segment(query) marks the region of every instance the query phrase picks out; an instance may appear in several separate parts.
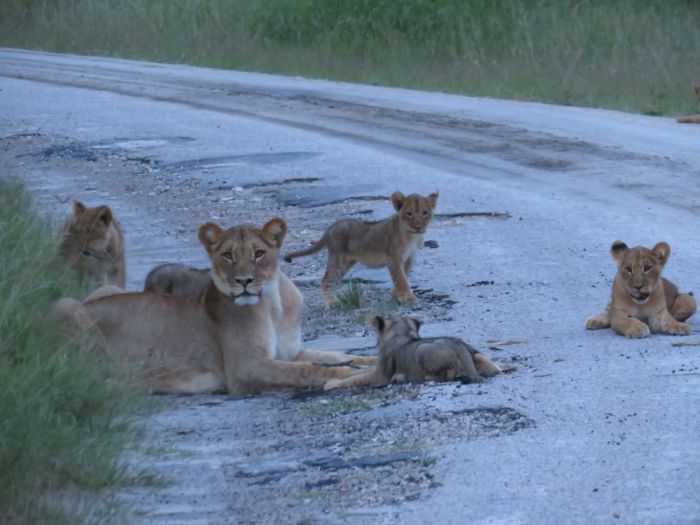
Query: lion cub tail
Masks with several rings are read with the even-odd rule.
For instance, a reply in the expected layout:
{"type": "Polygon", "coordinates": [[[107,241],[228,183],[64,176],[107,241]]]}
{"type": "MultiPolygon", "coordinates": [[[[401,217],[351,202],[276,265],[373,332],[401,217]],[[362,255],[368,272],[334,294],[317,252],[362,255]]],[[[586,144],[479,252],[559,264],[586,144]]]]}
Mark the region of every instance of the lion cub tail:
{"type": "Polygon", "coordinates": [[[327,246],[327,234],[324,234],[321,239],[316,242],[306,249],[295,252],[289,253],[283,256],[285,262],[291,263],[293,259],[299,257],[309,255],[318,252],[327,246]]]}
{"type": "Polygon", "coordinates": [[[474,364],[477,370],[482,377],[492,377],[500,373],[501,373],[501,369],[492,361],[482,354],[478,352],[473,353],[472,356],[474,364]]]}

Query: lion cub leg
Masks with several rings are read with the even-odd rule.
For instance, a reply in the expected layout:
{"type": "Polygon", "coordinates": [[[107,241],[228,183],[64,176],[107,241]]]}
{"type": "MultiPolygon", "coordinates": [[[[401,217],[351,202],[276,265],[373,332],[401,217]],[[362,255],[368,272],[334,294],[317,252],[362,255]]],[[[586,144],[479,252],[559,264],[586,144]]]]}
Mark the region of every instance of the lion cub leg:
{"type": "Polygon", "coordinates": [[[376,364],[376,356],[356,356],[340,352],[320,351],[305,349],[301,349],[297,355],[296,362],[312,362],[318,364],[348,364],[351,366],[372,366],[376,364]]]}
{"type": "Polygon", "coordinates": [[[636,318],[629,315],[622,311],[611,309],[610,323],[613,330],[619,334],[631,338],[646,338],[650,333],[650,329],[648,325],[636,318]]]}
{"type": "Polygon", "coordinates": [[[693,332],[693,327],[687,323],[677,321],[665,308],[662,312],[650,318],[649,321],[651,328],[654,332],[658,332],[673,335],[687,335],[693,332]]]}
{"type": "Polygon", "coordinates": [[[329,251],[328,262],[326,272],[322,280],[322,290],[327,306],[332,307],[339,305],[339,300],[334,290],[339,280],[358,262],[354,260],[349,260],[341,255],[335,254],[329,251]]]}
{"type": "Polygon", "coordinates": [[[401,303],[409,303],[416,302],[416,297],[412,291],[404,268],[404,264],[399,261],[390,261],[388,266],[394,287],[392,292],[395,298],[401,303]]]}
{"type": "Polygon", "coordinates": [[[689,318],[696,312],[697,306],[695,298],[690,294],[679,294],[674,301],[669,310],[674,319],[681,322],[685,321],[689,318]]]}
{"type": "Polygon", "coordinates": [[[611,302],[608,302],[603,312],[595,315],[590,316],[586,321],[586,329],[593,330],[609,328],[611,325],[610,316],[611,302]]]}

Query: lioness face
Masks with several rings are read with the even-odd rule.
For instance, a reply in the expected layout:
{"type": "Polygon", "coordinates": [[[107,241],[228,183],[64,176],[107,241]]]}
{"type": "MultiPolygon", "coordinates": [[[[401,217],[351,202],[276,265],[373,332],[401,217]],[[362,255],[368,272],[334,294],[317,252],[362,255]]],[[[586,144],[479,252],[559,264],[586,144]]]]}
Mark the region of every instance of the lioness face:
{"type": "Polygon", "coordinates": [[[643,247],[628,248],[624,242],[616,241],[611,248],[611,253],[618,263],[617,279],[623,284],[624,288],[636,304],[645,304],[657,286],[664,266],[670,255],[670,246],[664,242],[657,243],[651,250],[643,247]]]}
{"type": "Polygon", "coordinates": [[[396,191],[391,196],[392,203],[395,209],[400,215],[401,223],[408,232],[417,234],[421,234],[425,232],[432,218],[438,197],[438,192],[433,193],[426,197],[416,194],[412,194],[406,197],[400,192],[396,191]]]}
{"type": "Polygon", "coordinates": [[[280,218],[271,219],[261,230],[248,226],[237,226],[225,231],[214,223],[207,223],[200,228],[199,237],[208,252],[212,264],[211,273],[213,281],[220,292],[233,298],[236,305],[256,305],[264,293],[266,285],[276,279],[278,274],[278,256],[287,228],[286,223],[280,218]]]}
{"type": "Polygon", "coordinates": [[[378,336],[378,345],[380,346],[393,338],[402,336],[414,339],[419,339],[418,332],[422,322],[416,318],[405,316],[404,317],[398,316],[394,317],[388,316],[384,317],[380,316],[375,316],[372,322],[378,336]]]}
{"type": "Polygon", "coordinates": [[[106,250],[109,240],[108,230],[113,220],[112,212],[108,206],[104,205],[92,208],[86,207],[76,200],[73,204],[73,215],[64,228],[63,237],[60,244],[60,253],[63,258],[76,267],[81,277],[85,271],[93,270],[93,273],[97,273],[106,260],[112,259],[106,250]]]}

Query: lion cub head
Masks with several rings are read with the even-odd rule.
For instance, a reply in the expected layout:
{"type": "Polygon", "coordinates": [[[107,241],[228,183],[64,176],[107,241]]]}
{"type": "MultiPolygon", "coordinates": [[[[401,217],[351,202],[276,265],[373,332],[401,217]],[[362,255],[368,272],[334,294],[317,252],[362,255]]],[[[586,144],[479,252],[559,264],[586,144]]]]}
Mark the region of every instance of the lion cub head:
{"type": "Polygon", "coordinates": [[[622,241],[615,241],[611,247],[612,256],[618,262],[618,270],[616,279],[636,304],[644,304],[649,301],[649,297],[655,290],[660,279],[662,270],[670,255],[670,246],[665,242],[659,242],[651,250],[641,246],[630,248],[622,241]]]}
{"type": "Polygon", "coordinates": [[[416,194],[412,194],[406,197],[400,191],[395,191],[391,196],[391,200],[394,208],[399,215],[402,226],[410,233],[421,234],[425,232],[432,218],[438,197],[438,192],[433,193],[426,197],[416,194]]]}
{"type": "Polygon", "coordinates": [[[73,213],[64,226],[63,235],[60,244],[60,255],[75,268],[81,278],[86,274],[99,275],[106,263],[115,256],[108,251],[115,239],[111,238],[116,234],[117,225],[110,208],[105,205],[89,208],[78,201],[73,201],[73,213]]]}
{"type": "Polygon", "coordinates": [[[209,222],[200,227],[198,236],[207,251],[212,263],[211,273],[214,284],[221,293],[232,297],[236,305],[256,305],[266,290],[266,286],[276,282],[279,274],[278,261],[279,252],[288,227],[282,218],[273,218],[260,229],[249,226],[236,226],[225,231],[217,224],[209,222]]]}
{"type": "Polygon", "coordinates": [[[412,339],[419,339],[418,333],[422,322],[417,318],[405,316],[399,316],[395,317],[389,316],[384,317],[380,316],[375,316],[372,320],[372,324],[378,336],[378,346],[380,347],[396,337],[402,337],[412,339]]]}

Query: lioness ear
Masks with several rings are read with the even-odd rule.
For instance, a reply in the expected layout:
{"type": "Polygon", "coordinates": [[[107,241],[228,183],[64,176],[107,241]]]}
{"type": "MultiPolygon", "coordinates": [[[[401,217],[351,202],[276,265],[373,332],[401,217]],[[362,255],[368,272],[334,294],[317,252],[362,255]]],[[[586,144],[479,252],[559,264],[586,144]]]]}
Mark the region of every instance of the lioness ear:
{"type": "Polygon", "coordinates": [[[382,316],[375,316],[372,321],[372,324],[378,333],[382,332],[385,326],[385,322],[382,316]]]}
{"type": "Polygon", "coordinates": [[[439,196],[439,191],[430,194],[427,199],[428,199],[429,206],[430,206],[432,210],[434,210],[439,196]]]}
{"type": "Polygon", "coordinates": [[[208,253],[211,253],[213,246],[219,242],[224,235],[224,230],[215,223],[209,222],[200,227],[198,234],[199,240],[205,247],[208,253]]]}
{"type": "Polygon", "coordinates": [[[410,322],[411,320],[414,326],[414,329],[417,335],[422,324],[422,322],[418,319],[414,317],[410,317],[410,322]]]}
{"type": "Polygon", "coordinates": [[[397,211],[401,210],[405,202],[406,197],[400,191],[396,191],[391,194],[391,199],[393,207],[397,211]]]}
{"type": "Polygon", "coordinates": [[[613,258],[619,261],[623,258],[628,249],[628,247],[624,242],[620,241],[615,241],[611,247],[611,253],[613,258]]]}
{"type": "Polygon", "coordinates": [[[85,211],[86,207],[79,201],[75,200],[74,202],[73,200],[73,212],[76,216],[81,214],[85,211]]]}
{"type": "Polygon", "coordinates": [[[101,222],[107,227],[112,223],[113,217],[111,210],[107,205],[103,205],[98,207],[97,211],[98,215],[97,214],[97,219],[101,222]]]}
{"type": "Polygon", "coordinates": [[[287,232],[287,226],[285,221],[280,218],[273,218],[264,225],[262,229],[263,235],[270,241],[273,246],[278,248],[281,247],[283,240],[287,232]]]}
{"type": "Polygon", "coordinates": [[[659,242],[652,248],[652,252],[659,260],[662,265],[666,265],[665,264],[670,256],[671,249],[669,244],[665,242],[659,242]]]}

